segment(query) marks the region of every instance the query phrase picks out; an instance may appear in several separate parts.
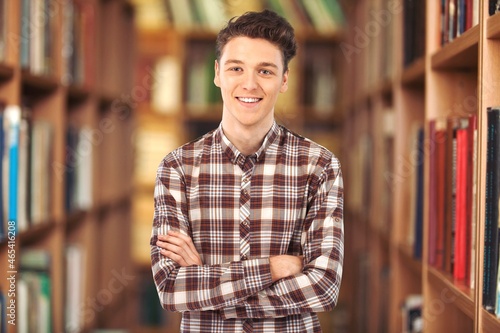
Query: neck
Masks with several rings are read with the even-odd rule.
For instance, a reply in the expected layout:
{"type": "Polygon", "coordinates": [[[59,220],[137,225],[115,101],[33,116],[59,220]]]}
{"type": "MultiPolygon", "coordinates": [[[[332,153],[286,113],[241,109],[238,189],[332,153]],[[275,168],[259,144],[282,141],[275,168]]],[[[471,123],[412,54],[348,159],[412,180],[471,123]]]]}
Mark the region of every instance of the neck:
{"type": "Polygon", "coordinates": [[[272,125],[272,121],[268,126],[260,126],[259,128],[251,129],[244,127],[240,127],[236,128],[232,126],[224,126],[224,121],[222,125],[225,135],[229,140],[243,155],[248,156],[254,154],[260,148],[265,137],[272,125]]]}

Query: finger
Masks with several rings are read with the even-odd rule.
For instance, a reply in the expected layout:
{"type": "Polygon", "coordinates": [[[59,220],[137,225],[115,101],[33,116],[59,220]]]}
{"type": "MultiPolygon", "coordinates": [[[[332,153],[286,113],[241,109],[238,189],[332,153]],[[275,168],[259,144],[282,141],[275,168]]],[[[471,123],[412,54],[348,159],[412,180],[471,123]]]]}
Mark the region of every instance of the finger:
{"type": "Polygon", "coordinates": [[[192,261],[196,262],[197,264],[201,264],[201,258],[193,243],[192,242],[191,238],[180,233],[176,232],[169,232],[168,236],[166,239],[167,242],[175,245],[183,249],[184,249],[185,253],[190,257],[192,261]]]}
{"type": "Polygon", "coordinates": [[[166,243],[164,247],[161,251],[162,254],[166,256],[168,255],[169,258],[175,261],[182,266],[184,266],[193,265],[194,263],[191,259],[189,255],[187,255],[183,249],[177,246],[172,244],[166,243]]]}
{"type": "Polygon", "coordinates": [[[192,253],[190,248],[184,245],[186,245],[187,244],[181,242],[181,244],[179,245],[172,243],[168,242],[164,242],[162,246],[162,248],[173,253],[174,253],[179,256],[189,265],[201,265],[201,260],[196,257],[196,255],[192,253]]]}
{"type": "Polygon", "coordinates": [[[161,252],[164,256],[172,260],[178,264],[183,267],[186,267],[190,265],[179,255],[173,252],[165,250],[162,249],[161,252]]]}

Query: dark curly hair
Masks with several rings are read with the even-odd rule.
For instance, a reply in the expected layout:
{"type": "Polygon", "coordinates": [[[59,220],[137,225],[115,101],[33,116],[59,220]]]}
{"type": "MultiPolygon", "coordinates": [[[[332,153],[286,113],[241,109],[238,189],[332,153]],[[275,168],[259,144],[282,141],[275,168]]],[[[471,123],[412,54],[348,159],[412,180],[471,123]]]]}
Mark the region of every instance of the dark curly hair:
{"type": "Polygon", "coordinates": [[[271,10],[264,10],[261,12],[248,12],[238,17],[234,17],[229,20],[227,24],[219,33],[216,40],[216,57],[219,62],[225,45],[234,37],[240,37],[259,38],[264,39],[278,47],[281,51],[283,56],[284,71],[288,70],[289,61],[296,55],[297,45],[293,28],[287,20],[271,10]]]}

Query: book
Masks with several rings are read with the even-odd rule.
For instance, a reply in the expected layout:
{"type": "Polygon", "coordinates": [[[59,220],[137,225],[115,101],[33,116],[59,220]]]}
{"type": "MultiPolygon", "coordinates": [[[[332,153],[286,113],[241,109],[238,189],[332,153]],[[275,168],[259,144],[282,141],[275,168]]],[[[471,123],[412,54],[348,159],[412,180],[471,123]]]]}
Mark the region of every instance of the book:
{"type": "Polygon", "coordinates": [[[499,237],[498,232],[500,188],[500,177],[498,173],[498,167],[500,164],[500,107],[488,107],[487,112],[487,143],[486,166],[485,212],[484,241],[483,276],[483,307],[489,312],[494,313],[495,309],[497,280],[498,260],[499,256],[498,241],[499,237]]]}
{"type": "Polygon", "coordinates": [[[424,55],[425,49],[425,36],[426,32],[425,21],[425,1],[406,1],[403,7],[403,18],[404,16],[403,31],[404,40],[403,47],[403,63],[405,67],[409,65],[424,55]]]}
{"type": "Polygon", "coordinates": [[[495,14],[499,12],[500,12],[500,0],[489,0],[489,8],[488,6],[489,14],[490,16],[495,14]]]}
{"type": "Polygon", "coordinates": [[[452,117],[447,120],[447,130],[446,157],[447,165],[446,169],[445,190],[446,201],[445,214],[445,227],[444,229],[445,235],[444,271],[452,274],[453,272],[455,232],[456,206],[456,159],[457,155],[456,136],[456,132],[460,125],[460,119],[452,117]]]}
{"type": "Polygon", "coordinates": [[[305,62],[303,67],[304,87],[303,91],[304,97],[304,105],[313,109],[316,116],[323,118],[327,118],[333,115],[335,108],[337,97],[337,83],[336,70],[334,64],[334,50],[329,46],[321,44],[310,44],[305,46],[305,62]]]}
{"type": "Polygon", "coordinates": [[[84,269],[84,252],[81,246],[74,244],[70,244],[66,247],[65,256],[65,270],[66,274],[65,299],[65,332],[72,333],[81,332],[84,327],[84,322],[82,316],[81,305],[85,303],[84,296],[84,287],[85,289],[84,278],[85,274],[84,269]]]}
{"type": "Polygon", "coordinates": [[[468,151],[467,147],[468,139],[468,132],[464,127],[457,130],[456,138],[457,142],[456,180],[456,219],[455,242],[455,257],[453,271],[453,275],[456,280],[464,280],[466,275],[466,259],[467,245],[466,241],[467,233],[467,176],[468,168],[467,157],[468,151]]]}
{"type": "Polygon", "coordinates": [[[17,222],[18,230],[22,231],[27,229],[30,223],[29,218],[29,168],[30,160],[29,156],[30,144],[30,113],[29,109],[22,107],[20,124],[19,129],[19,151],[18,184],[18,208],[17,206],[18,214],[18,218],[17,222]]]}
{"type": "Polygon", "coordinates": [[[4,111],[4,129],[6,132],[5,136],[7,152],[3,155],[7,157],[7,179],[4,179],[4,184],[7,183],[6,199],[7,203],[7,219],[14,222],[16,225],[16,230],[17,232],[18,210],[18,182],[19,160],[19,144],[21,115],[21,108],[17,105],[7,105],[4,111]]]}
{"type": "Polygon", "coordinates": [[[93,165],[93,145],[90,141],[92,136],[92,129],[84,127],[80,128],[73,126],[69,126],[67,130],[67,141],[65,162],[61,169],[65,176],[66,182],[66,211],[71,212],[85,210],[90,208],[92,204],[92,193],[93,189],[92,185],[93,165]]]}
{"type": "MultiPolygon", "coordinates": [[[[314,26],[316,30],[322,33],[328,34],[337,32],[340,28],[340,23],[335,21],[335,19],[329,11],[329,9],[334,7],[327,6],[321,1],[312,1],[302,0],[302,4],[308,13],[314,26]]],[[[328,0],[331,1],[336,2],[336,0],[328,0]]]]}
{"type": "Polygon", "coordinates": [[[95,22],[94,13],[95,9],[93,5],[85,1],[73,0],[68,0],[63,8],[62,51],[63,75],[61,80],[63,84],[68,85],[72,84],[87,87],[92,84],[92,74],[94,70],[93,66],[94,42],[93,38],[95,22]]]}
{"type": "Polygon", "coordinates": [[[6,59],[7,39],[7,31],[8,9],[7,4],[8,6],[8,1],[6,0],[0,0],[0,62],[1,62],[6,59]]]}
{"type": "Polygon", "coordinates": [[[36,119],[32,121],[31,132],[30,159],[30,168],[29,211],[29,218],[31,225],[42,223],[47,221],[51,215],[51,210],[52,195],[46,195],[52,193],[52,187],[51,183],[54,175],[59,181],[63,181],[63,178],[59,177],[60,171],[52,164],[53,139],[54,133],[53,125],[48,121],[41,119],[36,119]]]}
{"type": "Polygon", "coordinates": [[[51,285],[50,273],[51,265],[51,259],[50,255],[47,251],[39,249],[25,249],[20,253],[19,262],[18,295],[18,304],[19,308],[18,315],[18,322],[23,322],[25,332],[52,332],[51,285]]]}
{"type": "Polygon", "coordinates": [[[402,321],[402,333],[415,333],[422,332],[423,326],[422,310],[423,308],[423,299],[422,295],[418,294],[409,295],[405,298],[401,307],[402,321]]]}
{"type": "Polygon", "coordinates": [[[182,83],[182,68],[179,59],[173,56],[165,56],[156,60],[154,67],[154,76],[155,80],[151,90],[151,105],[154,111],[163,114],[171,114],[179,112],[179,110],[181,103],[182,93],[181,89],[182,83]]]}
{"type": "Polygon", "coordinates": [[[21,0],[21,32],[19,37],[20,45],[20,61],[21,67],[36,75],[49,75],[53,72],[54,58],[53,56],[54,32],[56,16],[50,14],[53,12],[51,0],[21,0]]]}
{"type": "Polygon", "coordinates": [[[423,212],[424,198],[424,176],[425,154],[424,143],[425,135],[423,127],[419,126],[416,130],[416,147],[418,155],[417,163],[415,167],[416,176],[414,180],[415,192],[414,190],[415,196],[413,199],[414,212],[411,217],[413,221],[413,226],[409,231],[412,236],[411,238],[413,247],[413,255],[415,259],[422,260],[423,222],[424,216],[423,212]]]}
{"type": "Polygon", "coordinates": [[[439,137],[443,135],[443,130],[440,124],[442,122],[435,119],[429,120],[429,178],[428,217],[429,222],[428,233],[428,249],[429,253],[428,258],[428,263],[432,266],[437,266],[439,262],[438,253],[439,231],[439,215],[438,211],[441,208],[438,204],[438,193],[440,186],[440,180],[437,176],[439,172],[440,163],[439,162],[441,156],[437,153],[441,151],[439,148],[439,137]]]}
{"type": "Polygon", "coordinates": [[[7,305],[8,307],[7,299],[2,289],[0,289],[0,333],[7,333],[7,305]]]}

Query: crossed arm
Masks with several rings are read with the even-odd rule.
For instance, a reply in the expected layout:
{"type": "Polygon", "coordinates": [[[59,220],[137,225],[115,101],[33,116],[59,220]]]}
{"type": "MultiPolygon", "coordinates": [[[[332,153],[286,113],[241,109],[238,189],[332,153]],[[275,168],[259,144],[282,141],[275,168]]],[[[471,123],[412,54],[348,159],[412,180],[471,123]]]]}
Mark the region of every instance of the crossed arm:
{"type": "MultiPolygon", "coordinates": [[[[158,240],[156,243],[162,250],[160,251],[162,255],[174,261],[182,267],[186,267],[194,265],[200,266],[203,265],[201,258],[194,245],[191,238],[179,232],[174,231],[170,231],[165,235],[158,235],[158,240]]],[[[303,260],[302,256],[282,255],[277,255],[269,258],[272,282],[300,273],[303,268],[303,260]]]]}
{"type": "Polygon", "coordinates": [[[202,311],[219,310],[222,318],[250,318],[279,317],[306,312],[328,311],[335,306],[339,291],[342,272],[343,250],[343,194],[342,179],[339,168],[333,168],[325,174],[318,186],[317,193],[309,203],[309,209],[304,222],[301,245],[303,258],[299,256],[282,255],[216,264],[204,265],[190,237],[190,224],[183,189],[181,172],[171,165],[160,171],[155,190],[155,218],[151,244],[152,271],[163,308],[172,311],[202,311]]]}

